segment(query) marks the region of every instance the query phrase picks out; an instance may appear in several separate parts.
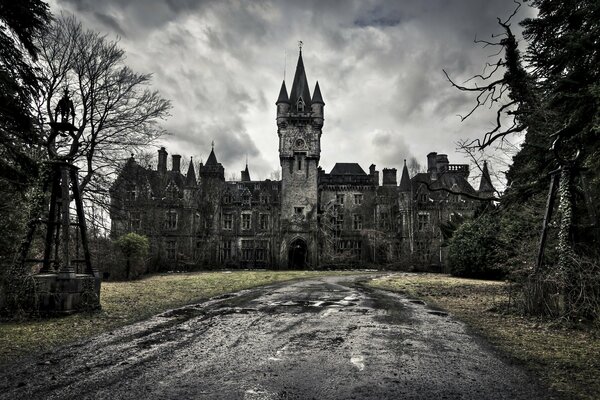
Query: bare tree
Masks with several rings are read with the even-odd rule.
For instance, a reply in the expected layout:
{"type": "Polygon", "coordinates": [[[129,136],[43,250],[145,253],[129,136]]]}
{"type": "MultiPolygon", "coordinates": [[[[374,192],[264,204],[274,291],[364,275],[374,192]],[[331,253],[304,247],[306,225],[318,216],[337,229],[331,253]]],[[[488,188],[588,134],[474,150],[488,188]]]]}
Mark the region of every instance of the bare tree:
{"type": "Polygon", "coordinates": [[[170,102],[148,88],[151,78],[151,74],[138,74],[124,64],[125,54],[116,41],[109,40],[106,36],[85,29],[73,16],[57,18],[46,33],[37,37],[40,54],[37,66],[44,91],[44,95],[38,99],[36,105],[41,130],[48,130],[43,121],[55,122],[54,107],[57,94],[68,88],[77,113],[75,124],[78,128],[75,136],[82,143],[74,161],[82,170],[80,188],[86,199],[105,205],[112,174],[117,171],[119,161],[131,152],[136,152],[148,145],[164,133],[157,123],[168,115],[170,102]]]}

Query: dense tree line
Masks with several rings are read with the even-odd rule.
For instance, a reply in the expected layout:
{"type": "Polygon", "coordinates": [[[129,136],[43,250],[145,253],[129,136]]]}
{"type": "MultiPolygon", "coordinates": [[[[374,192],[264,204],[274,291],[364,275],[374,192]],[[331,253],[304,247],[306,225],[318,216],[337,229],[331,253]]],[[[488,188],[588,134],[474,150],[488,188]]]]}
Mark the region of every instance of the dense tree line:
{"type": "Polygon", "coordinates": [[[485,45],[500,47],[502,58],[495,64],[488,64],[473,86],[454,85],[461,90],[477,93],[475,109],[485,105],[497,106],[496,126],[470,145],[474,148],[481,149],[492,147],[516,134],[524,135],[523,142],[507,173],[507,188],[496,209],[458,228],[451,241],[452,266],[457,274],[473,268],[476,274],[502,266],[507,274],[522,286],[525,309],[530,312],[577,318],[599,318],[600,312],[598,234],[598,203],[590,205],[586,200],[600,199],[600,3],[593,0],[534,0],[530,4],[538,10],[537,16],[520,21],[526,46],[523,55],[519,49],[519,43],[511,28],[511,19],[498,21],[503,33],[485,45]],[[571,158],[579,150],[580,155],[575,165],[554,174],[560,175],[560,183],[551,221],[545,255],[540,266],[536,265],[536,258],[552,173],[565,166],[559,158],[571,158]],[[487,244],[469,247],[466,254],[460,252],[467,242],[487,244]]]}

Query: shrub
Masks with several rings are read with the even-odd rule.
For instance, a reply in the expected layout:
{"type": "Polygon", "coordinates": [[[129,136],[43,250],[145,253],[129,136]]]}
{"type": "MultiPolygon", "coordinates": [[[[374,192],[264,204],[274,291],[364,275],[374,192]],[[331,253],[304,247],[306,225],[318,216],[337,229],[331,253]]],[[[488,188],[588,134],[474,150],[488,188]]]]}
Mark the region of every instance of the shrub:
{"type": "Polygon", "coordinates": [[[497,238],[499,225],[494,215],[488,214],[484,214],[475,219],[465,221],[454,233],[452,237],[449,241],[448,254],[448,261],[450,273],[455,276],[476,278],[497,279],[503,278],[505,274],[503,269],[497,266],[498,256],[498,242],[497,238]]]}
{"type": "Polygon", "coordinates": [[[148,253],[149,247],[149,242],[147,237],[133,233],[127,233],[118,238],[116,242],[126,259],[126,264],[125,277],[129,279],[137,277],[145,272],[145,258],[148,253]]]}

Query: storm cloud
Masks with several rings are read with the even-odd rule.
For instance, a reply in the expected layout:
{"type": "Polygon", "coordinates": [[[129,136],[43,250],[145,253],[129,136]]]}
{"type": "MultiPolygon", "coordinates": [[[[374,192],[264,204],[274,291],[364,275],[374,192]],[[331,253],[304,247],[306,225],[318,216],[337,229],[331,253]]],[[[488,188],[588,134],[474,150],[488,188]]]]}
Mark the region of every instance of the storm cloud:
{"type": "MultiPolygon", "coordinates": [[[[456,115],[467,113],[473,98],[451,87],[443,74],[442,68],[461,81],[480,71],[492,52],[472,42],[475,37],[486,38],[500,31],[495,18],[510,15],[515,3],[506,0],[348,1],[235,1],[151,0],[139,1],[117,0],[52,0],[52,11],[73,13],[88,27],[120,38],[120,44],[127,52],[127,63],[137,71],[153,73],[153,86],[173,103],[172,115],[163,125],[171,133],[162,141],[169,151],[199,160],[207,157],[214,139],[217,158],[225,165],[227,177],[242,170],[247,156],[253,179],[264,179],[279,166],[274,104],[284,75],[290,88],[298,54],[297,40],[304,41],[303,56],[311,91],[318,79],[326,106],[322,142],[321,166],[328,171],[337,162],[359,162],[365,169],[372,163],[382,167],[401,168],[403,160],[413,156],[422,162],[429,151],[449,153],[451,162],[462,162],[461,156],[454,154],[457,140],[478,137],[491,125],[492,114],[482,111],[462,124],[456,115]]],[[[523,8],[516,21],[533,10],[523,8]]]]}

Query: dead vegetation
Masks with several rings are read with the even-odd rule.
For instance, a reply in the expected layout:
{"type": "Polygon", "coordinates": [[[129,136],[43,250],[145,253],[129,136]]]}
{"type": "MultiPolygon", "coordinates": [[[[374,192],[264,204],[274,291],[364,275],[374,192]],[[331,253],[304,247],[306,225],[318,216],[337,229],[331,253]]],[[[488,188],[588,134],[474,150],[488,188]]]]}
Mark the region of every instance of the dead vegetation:
{"type": "Polygon", "coordinates": [[[376,279],[370,283],[375,287],[402,292],[411,297],[422,299],[430,304],[446,310],[465,322],[470,328],[485,337],[490,342],[517,362],[532,371],[551,387],[568,398],[587,399],[598,399],[600,392],[600,335],[597,327],[545,320],[541,318],[522,315],[517,306],[522,301],[520,292],[507,283],[502,282],[456,278],[445,275],[429,274],[405,274],[376,279]]]}

